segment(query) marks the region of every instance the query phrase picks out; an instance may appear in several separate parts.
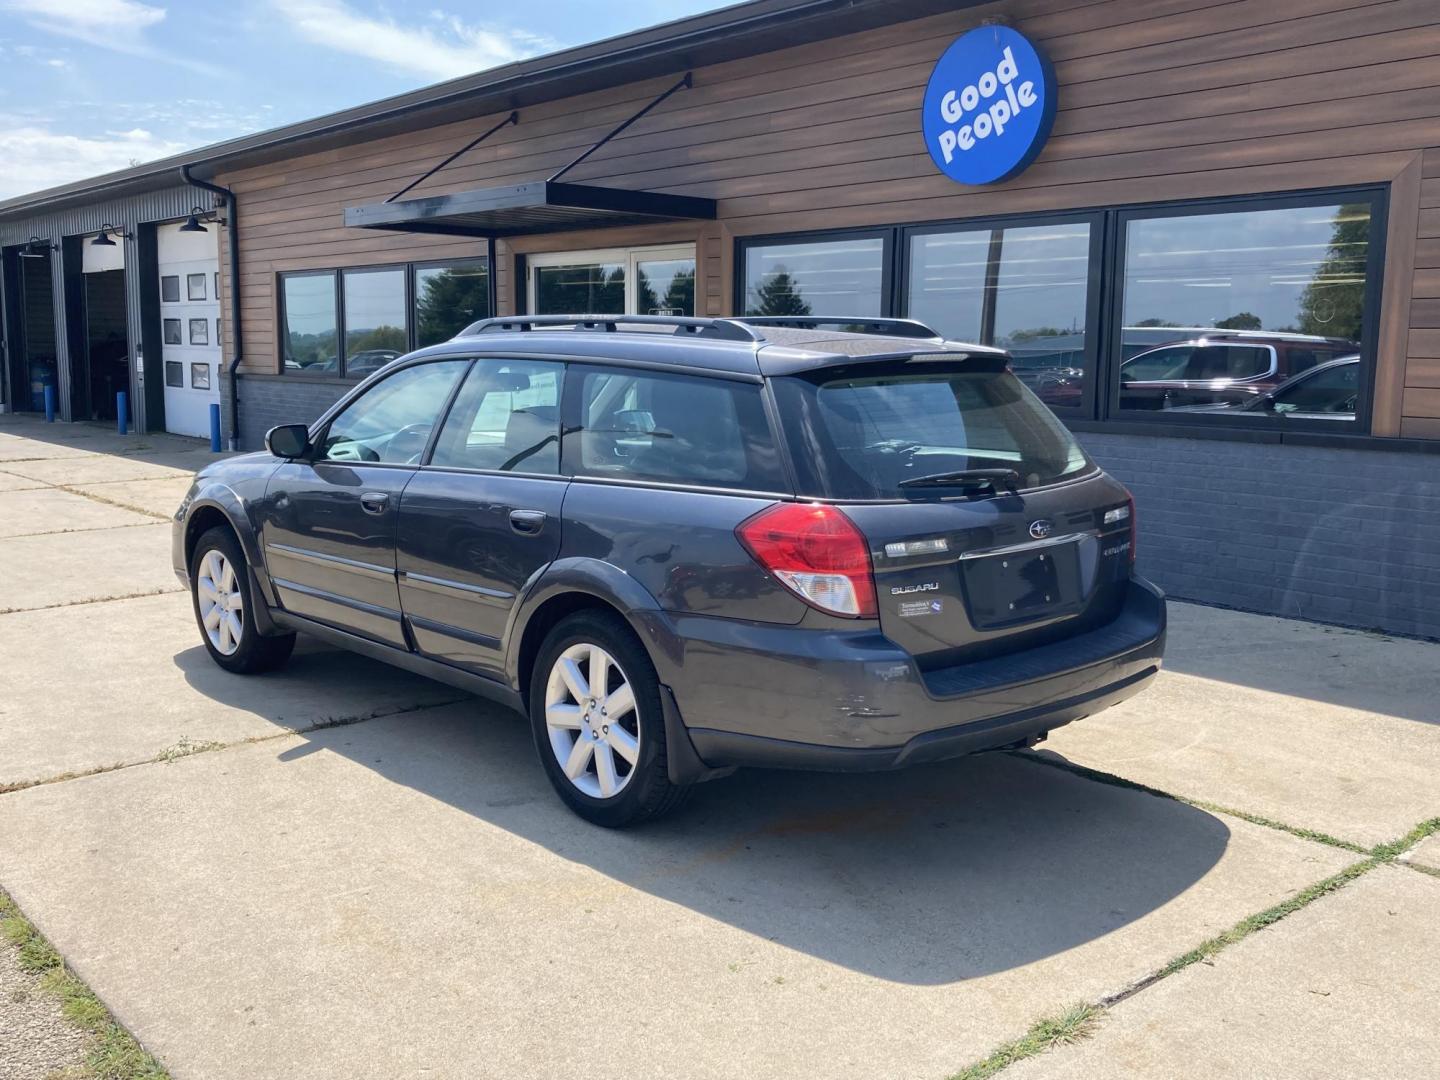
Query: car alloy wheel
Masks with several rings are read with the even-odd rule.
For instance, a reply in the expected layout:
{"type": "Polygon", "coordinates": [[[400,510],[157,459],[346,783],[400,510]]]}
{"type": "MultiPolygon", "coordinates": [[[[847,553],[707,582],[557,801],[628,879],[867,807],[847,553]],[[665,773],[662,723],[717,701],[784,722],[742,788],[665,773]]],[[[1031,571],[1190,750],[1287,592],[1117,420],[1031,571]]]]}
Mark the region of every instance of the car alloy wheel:
{"type": "Polygon", "coordinates": [[[211,644],[221,655],[232,656],[240,646],[243,634],[243,615],[244,595],[234,566],[221,550],[211,549],[203,555],[196,581],[201,621],[211,644]]]}
{"type": "Polygon", "coordinates": [[[631,780],[640,757],[640,727],[634,692],[625,673],[611,655],[597,645],[583,641],[568,647],[555,661],[548,676],[545,699],[545,721],[550,747],[568,780],[576,789],[593,798],[608,799],[619,794],[631,780]]]}

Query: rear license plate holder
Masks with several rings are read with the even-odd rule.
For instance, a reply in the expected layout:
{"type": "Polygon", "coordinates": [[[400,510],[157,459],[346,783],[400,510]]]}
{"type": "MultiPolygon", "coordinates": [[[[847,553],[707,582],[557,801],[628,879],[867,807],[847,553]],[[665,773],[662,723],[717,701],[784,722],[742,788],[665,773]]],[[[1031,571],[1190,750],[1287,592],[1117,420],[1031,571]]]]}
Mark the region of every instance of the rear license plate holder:
{"type": "Polygon", "coordinates": [[[1078,547],[1074,542],[964,559],[961,574],[971,621],[977,629],[995,629],[1067,613],[1075,606],[1078,589],[1078,547]]]}

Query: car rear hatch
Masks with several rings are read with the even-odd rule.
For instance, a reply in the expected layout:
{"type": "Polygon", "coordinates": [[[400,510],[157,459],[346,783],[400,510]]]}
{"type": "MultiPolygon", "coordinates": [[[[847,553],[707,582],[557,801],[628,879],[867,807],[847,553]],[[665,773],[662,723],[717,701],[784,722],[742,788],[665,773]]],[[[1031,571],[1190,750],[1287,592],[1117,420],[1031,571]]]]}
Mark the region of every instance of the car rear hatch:
{"type": "Polygon", "coordinates": [[[1099,471],[1050,412],[1006,369],[1003,357],[923,354],[812,370],[771,380],[802,495],[837,504],[865,536],[873,566],[878,616],[884,633],[927,670],[1037,646],[1095,628],[1118,615],[1130,576],[1132,511],[1126,490],[1099,471]]]}

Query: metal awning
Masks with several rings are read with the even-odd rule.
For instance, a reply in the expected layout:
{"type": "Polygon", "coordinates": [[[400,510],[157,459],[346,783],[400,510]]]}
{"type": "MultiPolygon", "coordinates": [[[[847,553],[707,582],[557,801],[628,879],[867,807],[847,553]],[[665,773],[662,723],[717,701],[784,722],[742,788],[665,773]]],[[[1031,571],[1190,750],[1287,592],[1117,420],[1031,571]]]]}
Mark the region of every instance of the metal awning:
{"type": "Polygon", "coordinates": [[[354,227],[469,236],[495,237],[678,220],[714,220],[717,216],[716,199],[542,180],[529,183],[345,208],[345,225],[354,227]]]}

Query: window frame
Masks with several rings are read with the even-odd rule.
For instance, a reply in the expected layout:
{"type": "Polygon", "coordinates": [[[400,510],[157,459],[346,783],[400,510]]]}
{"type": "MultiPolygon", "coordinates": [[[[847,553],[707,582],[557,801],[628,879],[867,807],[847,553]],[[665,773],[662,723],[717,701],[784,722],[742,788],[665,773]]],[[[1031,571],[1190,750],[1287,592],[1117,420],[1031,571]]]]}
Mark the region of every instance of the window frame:
{"type": "Polygon", "coordinates": [[[1097,419],[1102,425],[1113,423],[1157,428],[1157,433],[1187,433],[1198,428],[1229,432],[1266,432],[1303,431],[1363,437],[1371,435],[1389,204],[1388,185],[1363,185],[1354,187],[1317,189],[1309,191],[1144,204],[1115,208],[1109,212],[1107,247],[1110,254],[1106,269],[1109,284],[1104,356],[1118,358],[1122,350],[1126,229],[1131,221],[1181,217],[1194,217],[1323,206],[1368,201],[1371,213],[1362,308],[1365,315],[1359,350],[1363,367],[1354,421],[1319,420],[1271,414],[1246,420],[1179,411],[1120,409],[1120,360],[1105,364],[1106,394],[1097,419]],[[1347,426],[1343,433],[1335,429],[1341,422],[1347,426]]]}
{"type": "Polygon", "coordinates": [[[910,245],[914,237],[957,232],[973,232],[1053,225],[1086,224],[1089,230],[1089,262],[1087,267],[1085,315],[1087,327],[1082,369],[1084,373],[1081,401],[1078,406],[1047,406],[1060,418],[1088,418],[1094,415],[1103,345],[1102,334],[1105,222],[1105,210],[1044,212],[1028,215],[1007,215],[977,218],[940,224],[908,225],[899,228],[897,259],[899,276],[895,289],[896,305],[902,317],[909,317],[910,245]]]}
{"type": "Polygon", "coordinates": [[[343,377],[343,325],[340,290],[340,272],[336,269],[321,269],[317,270],[285,271],[276,273],[277,335],[279,374],[290,378],[319,379],[343,377]],[[289,334],[288,319],[286,308],[285,283],[291,279],[331,276],[334,305],[337,340],[337,371],[332,374],[309,374],[302,371],[290,372],[286,365],[286,352],[289,334]]]}
{"type": "Polygon", "coordinates": [[[793,244],[809,244],[868,239],[882,239],[881,258],[881,310],[876,317],[885,318],[896,317],[898,268],[896,264],[900,257],[897,251],[900,226],[872,228],[836,229],[813,232],[796,232],[738,237],[736,241],[732,306],[740,311],[736,318],[744,318],[745,300],[747,293],[747,256],[752,249],[793,244]]]}
{"type": "Polygon", "coordinates": [[[1390,200],[1389,182],[1252,194],[1103,205],[959,219],[944,219],[891,225],[752,235],[735,238],[731,279],[733,316],[742,319],[746,292],[746,257],[749,249],[779,244],[884,237],[883,317],[905,317],[908,311],[909,241],[916,234],[1090,222],[1090,263],[1088,279],[1085,380],[1079,407],[1050,407],[1068,428],[1078,432],[1147,433],[1279,442],[1286,432],[1311,440],[1320,435],[1342,440],[1370,439],[1372,430],[1390,200]],[[1372,212],[1363,303],[1366,316],[1359,349],[1364,367],[1354,421],[1293,419],[1280,415],[1241,419],[1220,414],[1189,414],[1168,410],[1121,410],[1118,405],[1123,303],[1125,224],[1138,219],[1208,215],[1343,204],[1368,201],[1372,212]]]}
{"type": "Polygon", "coordinates": [[[487,353],[437,357],[436,360],[463,359],[469,362],[447,401],[418,468],[444,473],[568,481],[572,478],[565,472],[563,455],[565,394],[572,363],[570,359],[554,356],[505,353],[487,353]],[[446,425],[468,381],[480,365],[488,362],[529,362],[554,364],[558,366],[557,423],[557,466],[554,472],[490,469],[447,463],[435,463],[433,458],[446,425]]]}
{"type": "Polygon", "coordinates": [[[290,378],[355,382],[361,381],[371,373],[356,375],[349,373],[346,344],[347,320],[344,292],[345,275],[392,271],[400,271],[403,278],[405,317],[405,348],[401,356],[417,350],[416,287],[417,270],[463,265],[479,265],[487,268],[487,303],[494,295],[489,275],[494,272],[486,255],[451,258],[330,267],[312,269],[275,271],[274,278],[276,326],[279,343],[279,374],[290,378]],[[327,276],[333,277],[337,341],[337,368],[335,372],[308,374],[302,371],[289,371],[284,364],[284,341],[288,333],[285,299],[285,282],[292,278],[327,276]]]}
{"type": "Polygon", "coordinates": [[[494,318],[495,312],[491,309],[494,293],[490,278],[493,268],[489,267],[488,256],[465,256],[453,258],[416,261],[405,264],[407,271],[407,288],[409,293],[407,318],[410,324],[409,337],[412,349],[431,346],[420,346],[418,342],[418,321],[416,307],[419,295],[418,276],[421,271],[466,266],[480,266],[486,269],[486,294],[487,318],[494,318]]]}
{"type": "Polygon", "coordinates": [[[555,266],[618,263],[625,268],[624,303],[626,310],[622,315],[641,314],[632,310],[637,306],[638,266],[639,262],[658,261],[668,259],[681,261],[688,259],[696,265],[697,295],[695,303],[699,307],[698,283],[702,270],[696,242],[681,242],[676,243],[538,252],[529,253],[525,258],[523,270],[525,313],[535,313],[538,288],[535,271],[555,266]]]}
{"type": "Polygon", "coordinates": [[[310,447],[303,460],[313,468],[322,465],[372,468],[417,470],[427,466],[440,432],[460,390],[471,371],[476,356],[466,353],[455,354],[442,354],[425,358],[377,373],[377,378],[356,383],[314,422],[307,428],[310,447]],[[414,464],[395,462],[359,462],[331,459],[319,455],[332,423],[354,404],[376,390],[387,380],[415,368],[446,362],[461,362],[464,366],[446,397],[418,462],[414,464]]]}

